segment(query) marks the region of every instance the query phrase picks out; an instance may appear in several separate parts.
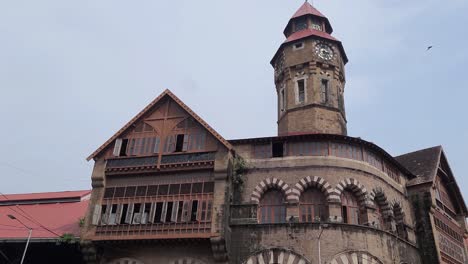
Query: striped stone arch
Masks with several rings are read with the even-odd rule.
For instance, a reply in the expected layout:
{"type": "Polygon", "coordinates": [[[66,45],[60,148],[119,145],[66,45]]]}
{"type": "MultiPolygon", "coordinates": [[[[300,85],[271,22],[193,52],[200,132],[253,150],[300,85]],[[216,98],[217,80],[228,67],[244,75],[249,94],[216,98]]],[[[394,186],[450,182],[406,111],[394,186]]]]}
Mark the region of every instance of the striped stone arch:
{"type": "Polygon", "coordinates": [[[356,195],[361,207],[368,206],[373,206],[373,201],[369,199],[367,189],[360,183],[355,179],[351,178],[347,178],[347,179],[340,181],[337,185],[335,189],[335,193],[340,197],[340,202],[341,200],[341,195],[344,190],[346,190],[350,191],[356,195]]]}
{"type": "Polygon", "coordinates": [[[369,195],[369,199],[374,202],[375,205],[380,207],[382,211],[383,216],[386,218],[393,217],[393,212],[391,204],[390,204],[385,193],[381,187],[376,187],[371,191],[369,195]]]}
{"type": "Polygon", "coordinates": [[[292,251],[284,249],[278,248],[274,248],[272,249],[264,250],[256,253],[249,257],[243,264],[266,264],[270,263],[281,264],[311,264],[311,262],[301,255],[292,251]]]}
{"type": "Polygon", "coordinates": [[[307,176],[299,181],[295,186],[293,189],[293,193],[299,197],[307,188],[311,187],[315,187],[322,191],[325,195],[327,201],[339,201],[340,197],[335,193],[333,188],[327,181],[320,177],[316,176],[307,176]]]}
{"type": "Polygon", "coordinates": [[[172,264],[205,264],[205,262],[198,260],[190,258],[182,258],[180,259],[179,259],[173,262],[170,263],[172,264]]]}
{"type": "Polygon", "coordinates": [[[394,200],[391,206],[394,217],[396,224],[404,224],[404,217],[405,217],[403,209],[400,201],[394,200]]]}
{"type": "Polygon", "coordinates": [[[251,195],[251,202],[258,204],[259,203],[262,196],[267,190],[272,189],[278,189],[282,191],[286,197],[287,202],[296,202],[298,201],[298,197],[287,184],[283,181],[276,178],[268,178],[263,180],[255,187],[255,188],[251,195]]]}
{"type": "Polygon", "coordinates": [[[122,258],[120,259],[114,260],[110,262],[107,263],[109,264],[144,264],[144,263],[138,260],[130,258],[122,258]]]}
{"type": "Polygon", "coordinates": [[[327,263],[334,264],[384,264],[379,259],[374,256],[373,256],[367,252],[355,251],[348,251],[350,252],[345,252],[341,253],[333,258],[334,259],[327,263]]]}

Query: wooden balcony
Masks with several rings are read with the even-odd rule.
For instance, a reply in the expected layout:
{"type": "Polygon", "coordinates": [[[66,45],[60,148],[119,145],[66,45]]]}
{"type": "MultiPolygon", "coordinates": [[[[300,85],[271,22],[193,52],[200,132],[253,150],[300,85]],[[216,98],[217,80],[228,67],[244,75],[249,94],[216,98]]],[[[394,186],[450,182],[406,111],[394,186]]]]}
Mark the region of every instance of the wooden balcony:
{"type": "Polygon", "coordinates": [[[94,240],[123,240],[146,239],[172,239],[195,238],[209,238],[212,236],[211,231],[211,222],[195,222],[191,223],[161,223],[149,224],[131,225],[127,224],[121,225],[115,225],[97,226],[96,229],[94,240]]]}
{"type": "Polygon", "coordinates": [[[134,172],[139,173],[161,171],[183,170],[188,168],[195,169],[209,169],[214,167],[215,152],[204,152],[188,153],[182,152],[184,153],[178,153],[149,156],[133,157],[122,157],[107,159],[106,174],[116,174],[134,172]]]}

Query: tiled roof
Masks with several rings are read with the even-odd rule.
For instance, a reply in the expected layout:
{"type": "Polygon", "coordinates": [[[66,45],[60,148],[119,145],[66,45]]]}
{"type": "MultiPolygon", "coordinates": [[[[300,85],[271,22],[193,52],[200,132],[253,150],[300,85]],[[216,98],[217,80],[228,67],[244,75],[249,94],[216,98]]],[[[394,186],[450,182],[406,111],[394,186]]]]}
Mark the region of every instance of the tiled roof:
{"type": "Polygon", "coordinates": [[[305,2],[296,12],[292,17],[293,18],[299,17],[304,15],[308,15],[308,14],[317,16],[326,18],[325,17],[325,16],[315,8],[308,2],[305,2]]]}
{"type": "MultiPolygon", "coordinates": [[[[64,234],[72,234],[77,237],[80,235],[80,231],[79,220],[85,216],[89,201],[89,195],[90,191],[77,191],[75,192],[45,193],[5,195],[6,197],[14,199],[17,201],[30,201],[26,204],[10,205],[0,205],[0,239],[26,239],[28,235],[28,227],[32,229],[32,239],[57,239],[64,234]],[[35,203],[45,200],[54,200],[59,198],[72,197],[79,197],[83,198],[75,202],[69,202],[35,203]],[[9,215],[13,217],[17,219],[11,219],[9,215]]],[[[8,200],[3,196],[4,201],[8,200]]]]}
{"type": "Polygon", "coordinates": [[[442,151],[442,146],[437,146],[417,151],[405,154],[395,157],[396,160],[414,174],[418,177],[407,182],[409,186],[428,182],[432,182],[437,172],[442,151]]]}
{"type": "Polygon", "coordinates": [[[316,36],[334,41],[338,41],[339,42],[338,40],[327,33],[325,32],[313,29],[305,29],[307,30],[302,30],[294,33],[289,36],[286,40],[285,43],[291,42],[297,40],[311,36],[316,36]]]}

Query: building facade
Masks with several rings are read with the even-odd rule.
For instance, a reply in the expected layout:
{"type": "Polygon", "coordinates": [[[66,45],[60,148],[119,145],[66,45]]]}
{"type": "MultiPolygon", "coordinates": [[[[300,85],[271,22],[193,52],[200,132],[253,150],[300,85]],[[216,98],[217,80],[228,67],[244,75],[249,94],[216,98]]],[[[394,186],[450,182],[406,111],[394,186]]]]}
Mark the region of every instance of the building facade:
{"type": "Polygon", "coordinates": [[[323,263],[337,264],[406,263],[468,263],[465,245],[467,209],[442,148],[437,147],[393,157],[376,145],[361,139],[347,136],[347,122],[344,102],[346,53],[341,42],[331,35],[333,30],[328,19],[306,1],[291,18],[284,31],[286,39],[270,61],[275,70],[274,80],[278,101],[278,137],[226,140],[167,89],[89,157],[96,163],[91,177],[93,190],[82,234],[82,244],[86,263],[135,263],[203,264],[222,263],[256,264],[275,263],[300,264],[323,263]]]}

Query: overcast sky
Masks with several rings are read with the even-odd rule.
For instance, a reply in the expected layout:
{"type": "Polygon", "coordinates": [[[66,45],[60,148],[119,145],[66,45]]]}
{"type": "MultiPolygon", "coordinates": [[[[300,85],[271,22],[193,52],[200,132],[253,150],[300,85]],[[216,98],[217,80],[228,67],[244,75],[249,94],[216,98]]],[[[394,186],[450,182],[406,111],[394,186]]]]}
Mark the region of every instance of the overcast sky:
{"type": "MultiPolygon", "coordinates": [[[[276,135],[276,97],[270,60],[284,38],[282,32],[288,20],[304,1],[299,0],[177,1],[128,1],[106,0],[74,1],[52,0],[30,1],[0,1],[0,138],[0,193],[57,191],[89,188],[93,163],[84,159],[166,88],[171,90],[227,139],[276,135]]],[[[315,6],[330,19],[335,31],[333,35],[342,41],[350,61],[346,67],[347,81],[345,92],[349,134],[376,143],[394,156],[432,146],[442,145],[464,194],[468,196],[468,125],[467,110],[468,82],[467,73],[468,51],[468,1],[464,0],[391,0],[314,0],[315,6]],[[426,51],[431,44],[435,48],[426,51]]]]}

